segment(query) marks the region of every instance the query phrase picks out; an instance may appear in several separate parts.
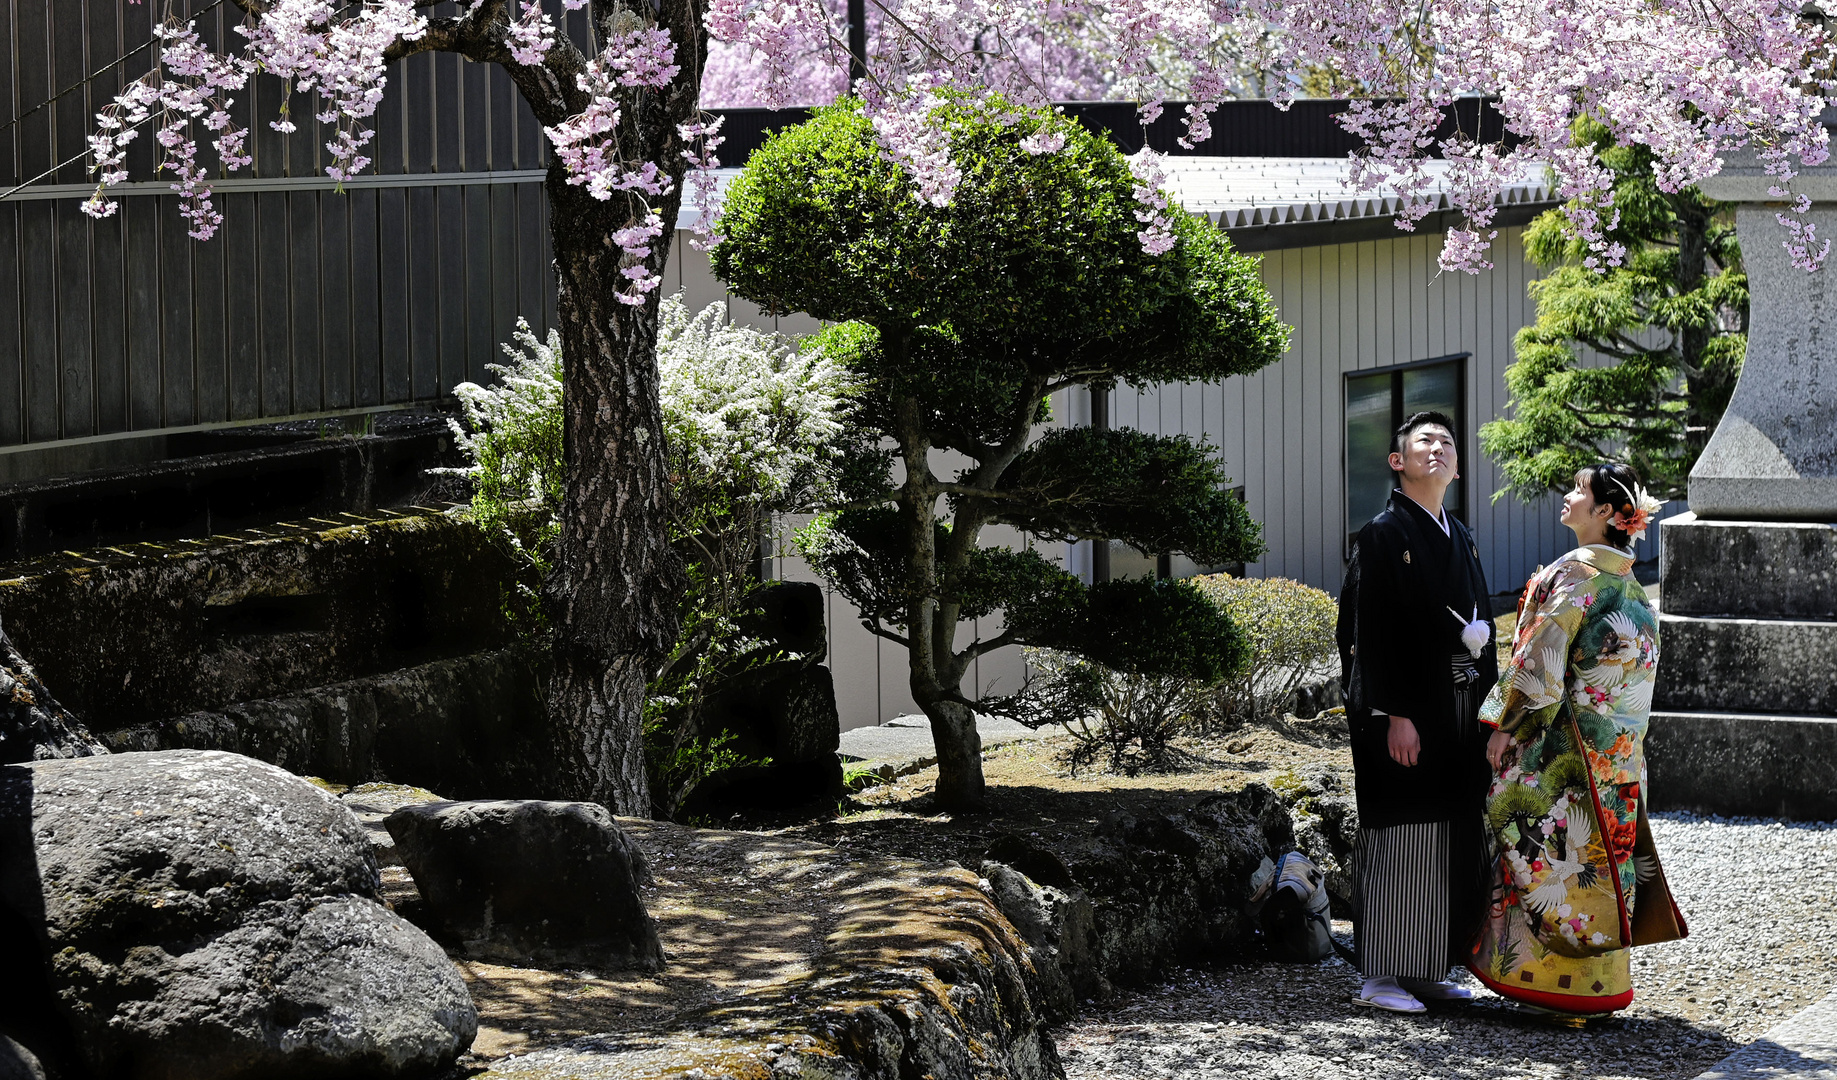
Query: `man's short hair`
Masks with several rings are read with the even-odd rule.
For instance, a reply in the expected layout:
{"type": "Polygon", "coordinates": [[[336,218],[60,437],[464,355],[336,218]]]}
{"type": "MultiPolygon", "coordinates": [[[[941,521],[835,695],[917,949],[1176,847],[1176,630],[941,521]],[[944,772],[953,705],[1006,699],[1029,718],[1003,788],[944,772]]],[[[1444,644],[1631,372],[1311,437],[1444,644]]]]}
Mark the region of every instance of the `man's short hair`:
{"type": "Polygon", "coordinates": [[[1451,436],[1457,435],[1453,419],[1438,411],[1422,411],[1411,415],[1394,431],[1391,443],[1391,453],[1402,453],[1409,437],[1419,428],[1434,425],[1442,426],[1451,436]]]}

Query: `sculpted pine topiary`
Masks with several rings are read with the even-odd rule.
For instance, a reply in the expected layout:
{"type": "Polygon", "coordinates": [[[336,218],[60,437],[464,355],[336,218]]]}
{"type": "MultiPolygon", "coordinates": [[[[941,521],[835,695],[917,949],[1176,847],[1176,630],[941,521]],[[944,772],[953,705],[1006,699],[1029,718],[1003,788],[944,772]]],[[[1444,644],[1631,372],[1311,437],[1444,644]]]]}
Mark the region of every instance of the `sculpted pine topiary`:
{"type": "Polygon", "coordinates": [[[846,362],[857,377],[843,505],[805,530],[801,546],[817,571],[860,609],[868,629],[909,649],[911,693],[930,720],[941,763],[937,794],[941,806],[970,809],[984,800],[978,739],[961,680],[977,656],[1010,644],[1038,645],[1084,656],[1115,670],[1218,680],[1244,660],[1240,638],[1226,617],[1192,588],[1175,582],[1119,581],[1088,587],[1036,552],[980,546],[984,527],[1006,523],[1044,540],[1117,539],[1149,551],[1182,551],[1203,564],[1256,559],[1260,536],[1208,448],[1187,439],[1123,430],[1041,429],[1049,395],[1064,388],[1220,378],[1259,369],[1281,356],[1288,338],[1252,260],[1209,225],[1176,211],[1165,217],[1172,245],[1159,255],[1145,252],[1136,177],[1115,147],[1054,113],[949,100],[938,109],[959,183],[948,205],[922,200],[911,178],[875,145],[873,126],[846,102],[770,139],[729,190],[713,266],[734,292],[776,312],[803,311],[835,324],[808,345],[846,362]],[[1000,611],[1005,630],[958,646],[958,624],[1000,611]]]}

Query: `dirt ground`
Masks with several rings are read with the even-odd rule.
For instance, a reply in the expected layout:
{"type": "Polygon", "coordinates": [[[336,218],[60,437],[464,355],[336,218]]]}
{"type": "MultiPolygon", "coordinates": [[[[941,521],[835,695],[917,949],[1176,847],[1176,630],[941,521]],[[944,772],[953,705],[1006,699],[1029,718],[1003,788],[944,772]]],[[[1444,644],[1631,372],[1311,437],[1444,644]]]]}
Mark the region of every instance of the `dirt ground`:
{"type": "Polygon", "coordinates": [[[983,813],[955,815],[937,813],[931,802],[938,771],[932,767],[858,794],[851,805],[832,819],[786,828],[781,831],[834,846],[898,854],[935,861],[955,861],[973,870],[993,840],[1008,832],[1047,838],[1059,831],[1087,832],[1109,812],[1181,809],[1209,795],[1239,790],[1254,779],[1268,782],[1309,762],[1331,762],[1350,769],[1350,752],[1330,713],[1325,722],[1293,720],[1204,739],[1182,739],[1176,744],[1185,760],[1180,771],[1125,776],[1091,769],[1073,773],[1060,763],[1070,736],[1005,744],[984,754],[984,774],[988,790],[987,807],[983,813]]]}
{"type": "MultiPolygon", "coordinates": [[[[863,858],[789,837],[703,829],[636,819],[620,819],[620,824],[644,852],[656,880],[644,890],[647,909],[657,923],[668,961],[664,970],[655,974],[527,967],[479,961],[453,953],[480,1012],[480,1032],[470,1055],[477,1063],[588,1035],[667,1025],[673,1015],[731,1001],[810,976],[812,961],[848,910],[846,893],[874,868],[863,858]]],[[[399,866],[386,872],[386,890],[397,903],[414,900],[413,883],[399,866]]]]}

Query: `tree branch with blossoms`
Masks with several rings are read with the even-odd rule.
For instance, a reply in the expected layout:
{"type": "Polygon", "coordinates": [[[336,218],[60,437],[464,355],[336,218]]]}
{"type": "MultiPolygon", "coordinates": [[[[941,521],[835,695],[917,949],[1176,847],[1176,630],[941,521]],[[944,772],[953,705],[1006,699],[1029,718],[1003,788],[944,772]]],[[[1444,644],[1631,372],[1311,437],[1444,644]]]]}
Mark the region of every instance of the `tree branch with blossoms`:
{"type": "MultiPolygon", "coordinates": [[[[1641,0],[1092,0],[1041,7],[996,0],[876,0],[883,15],[870,63],[874,84],[859,88],[887,156],[913,173],[922,200],[948,202],[956,183],[945,136],[931,116],[946,96],[1004,94],[1019,105],[1044,106],[1052,72],[1019,45],[1047,33],[1080,43],[1079,61],[1101,72],[1097,86],[1150,88],[1139,109],[1143,123],[1154,122],[1171,91],[1190,98],[1181,143],[1190,148],[1211,135],[1209,117],[1234,84],[1213,54],[1225,26],[1252,66],[1269,72],[1279,101],[1292,100],[1310,70],[1328,67],[1365,94],[1340,115],[1340,123],[1365,144],[1354,156],[1349,186],[1363,192],[1395,191],[1401,205],[1397,225],[1408,231],[1445,201],[1466,219],[1449,233],[1440,259],[1444,269],[1486,269],[1499,188],[1535,170],[1549,168],[1595,269],[1618,266],[1626,255],[1609,237],[1616,219],[1610,179],[1588,148],[1570,145],[1571,124],[1584,114],[1607,126],[1616,142],[1650,147],[1662,189],[1673,192],[1717,171],[1722,153],[1745,145],[1757,149],[1785,202],[1797,169],[1825,161],[1827,137],[1818,117],[1831,90],[1832,47],[1823,28],[1777,0],[1727,0],[1718,4],[1654,5],[1641,0]],[[1472,133],[1436,134],[1447,105],[1472,94],[1493,97],[1513,141],[1480,142],[1472,133]],[[1196,57],[1173,87],[1162,57],[1196,57]],[[1431,154],[1448,160],[1446,171],[1425,168],[1431,154]]],[[[714,37],[747,48],[758,61],[764,103],[780,106],[808,52],[798,44],[828,34],[825,8],[812,0],[711,0],[708,25],[714,37]]],[[[1804,202],[1784,215],[1788,249],[1809,269],[1829,250],[1799,222],[1804,202]]],[[[1162,211],[1144,183],[1143,212],[1153,218],[1162,211]]],[[[1144,228],[1143,243],[1159,244],[1160,229],[1144,228]]]]}
{"type": "Polygon", "coordinates": [[[94,217],[109,217],[118,207],[106,189],[127,180],[126,149],[150,120],[162,150],[157,170],[171,172],[193,238],[209,240],[221,223],[200,151],[207,140],[221,172],[232,173],[251,165],[246,128],[232,125],[230,107],[256,70],[272,73],[284,83],[283,105],[269,127],[287,134],[297,129],[290,108],[294,92],[313,94],[315,119],[332,128],[326,173],[342,184],[372,164],[365,151],[376,134],[369,124],[386,91],[387,64],[421,52],[442,51],[504,66],[534,110],[568,178],[602,202],[623,191],[644,204],[634,223],[614,236],[628,260],[622,302],[638,304],[660,283],[651,258],[666,224],[650,202],[672,191],[685,171],[693,171],[705,210],[704,230],[711,224],[719,121],[706,116],[681,126],[682,161],[637,159],[622,150],[618,134],[626,94],[660,91],[681,73],[675,39],[632,8],[602,0],[561,0],[565,11],[593,7],[590,20],[604,44],[591,59],[557,29],[537,0],[476,0],[457,15],[429,20],[408,0],[362,0],[355,15],[339,15],[347,5],[326,0],[232,0],[248,19],[235,29],[247,42],[241,53],[214,52],[203,44],[194,26],[168,11],[155,32],[163,47],[151,72],[127,86],[100,114],[89,145],[98,188],[83,208],[94,217]]]}

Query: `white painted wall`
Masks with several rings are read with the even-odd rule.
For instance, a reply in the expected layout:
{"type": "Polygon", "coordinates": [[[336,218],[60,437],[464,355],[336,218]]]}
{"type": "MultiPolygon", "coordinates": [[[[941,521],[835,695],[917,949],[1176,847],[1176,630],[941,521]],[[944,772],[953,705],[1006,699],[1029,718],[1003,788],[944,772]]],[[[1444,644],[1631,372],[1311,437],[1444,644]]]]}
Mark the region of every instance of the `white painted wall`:
{"type": "MultiPolygon", "coordinates": [[[[1230,474],[1245,487],[1249,511],[1263,524],[1268,553],[1248,575],[1292,577],[1338,595],[1343,569],[1344,497],[1342,376],[1346,373],[1471,351],[1466,383],[1468,424],[1474,427],[1503,413],[1513,334],[1536,317],[1525,287],[1538,273],[1523,257],[1521,228],[1502,228],[1493,255],[1495,269],[1477,276],[1440,273],[1435,260],[1442,237],[1430,235],[1273,251],[1263,255],[1263,278],[1293,331],[1289,354],[1263,371],[1213,384],[1173,384],[1141,392],[1119,386],[1110,403],[1111,423],[1158,433],[1184,433],[1219,446],[1230,474]]],[[[1557,522],[1558,501],[1550,497],[1528,508],[1513,498],[1489,501],[1500,484],[1495,466],[1479,452],[1475,431],[1460,432],[1471,521],[1493,591],[1516,590],[1537,567],[1569,548],[1570,534],[1557,522]]],[[[852,607],[833,593],[829,598],[830,660],[845,730],[917,711],[907,691],[905,650],[863,630],[852,607]]],[[[723,301],[736,321],[791,334],[809,333],[819,325],[805,315],[772,318],[744,300],[729,297],[685,232],[678,232],[665,289],[681,289],[691,310],[723,301]]],[[[1023,674],[1017,648],[982,657],[965,688],[977,695],[1012,691],[1023,674]]],[[[1088,396],[1061,392],[1052,403],[1056,421],[1089,423],[1088,396]]],[[[1088,577],[1088,545],[1046,545],[1053,559],[1088,577]]],[[[815,580],[801,560],[785,554],[776,561],[777,577],[815,580]]],[[[1005,527],[988,533],[989,543],[1026,542],[1005,527]]],[[[999,625],[980,625],[976,634],[996,634],[999,625]]],[[[1656,556],[1654,543],[1641,547],[1642,559],[1656,556]]]]}

